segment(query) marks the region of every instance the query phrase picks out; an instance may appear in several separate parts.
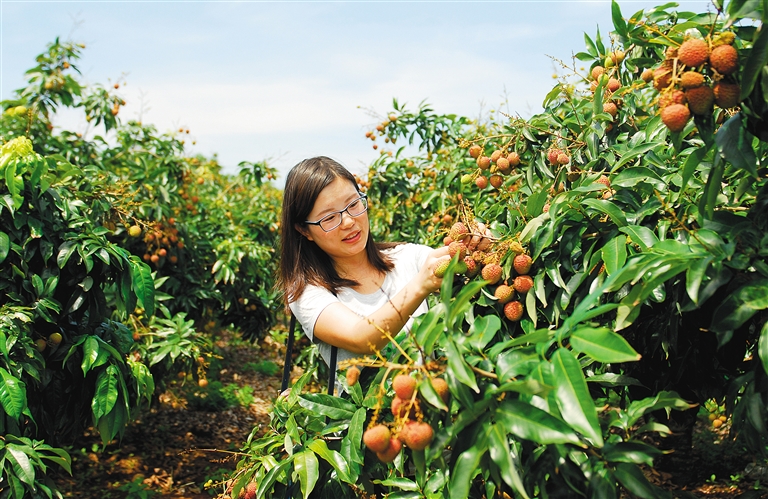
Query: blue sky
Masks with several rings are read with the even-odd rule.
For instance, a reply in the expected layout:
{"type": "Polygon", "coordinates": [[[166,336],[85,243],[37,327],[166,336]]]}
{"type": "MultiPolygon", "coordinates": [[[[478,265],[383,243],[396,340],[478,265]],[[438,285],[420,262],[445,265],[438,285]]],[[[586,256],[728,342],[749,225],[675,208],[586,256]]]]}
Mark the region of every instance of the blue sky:
{"type": "MultiPolygon", "coordinates": [[[[358,173],[378,155],[363,134],[389,112],[393,97],[413,109],[426,99],[436,111],[474,117],[507,101],[508,111],[526,117],[540,110],[543,98],[553,85],[552,74],[561,71],[548,56],[569,61],[572,53],[584,50],[584,32],[594,37],[598,24],[605,43],[612,27],[610,1],[457,1],[361,2],[69,1],[0,1],[0,98],[7,99],[23,84],[23,72],[33,66],[35,58],[56,36],[87,44],[79,65],[85,83],[128,82],[119,89],[127,104],[119,116],[124,119],[139,118],[165,132],[187,127],[196,143],[190,150],[207,155],[217,153],[225,172],[234,173],[238,162],[267,160],[283,174],[301,159],[320,154],[334,157],[358,173]]],[[[57,116],[54,125],[85,132],[87,123],[74,115],[57,116]]],[[[663,1],[621,1],[624,18],[663,1]]],[[[706,12],[710,5],[706,0],[679,1],[680,10],[706,12]]]]}

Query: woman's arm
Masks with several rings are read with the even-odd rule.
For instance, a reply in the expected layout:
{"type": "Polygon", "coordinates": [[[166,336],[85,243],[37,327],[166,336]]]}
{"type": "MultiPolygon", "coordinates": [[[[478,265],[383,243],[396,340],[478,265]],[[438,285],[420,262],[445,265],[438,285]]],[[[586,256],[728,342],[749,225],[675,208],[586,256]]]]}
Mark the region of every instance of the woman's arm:
{"type": "Polygon", "coordinates": [[[362,355],[370,354],[383,348],[390,340],[379,329],[386,331],[393,337],[401,330],[414,312],[429,295],[440,287],[442,280],[434,275],[434,270],[439,263],[449,258],[447,246],[432,251],[418,273],[382,307],[366,317],[362,318],[342,303],[334,303],[326,307],[320,314],[314,326],[314,337],[331,345],[362,355]]]}

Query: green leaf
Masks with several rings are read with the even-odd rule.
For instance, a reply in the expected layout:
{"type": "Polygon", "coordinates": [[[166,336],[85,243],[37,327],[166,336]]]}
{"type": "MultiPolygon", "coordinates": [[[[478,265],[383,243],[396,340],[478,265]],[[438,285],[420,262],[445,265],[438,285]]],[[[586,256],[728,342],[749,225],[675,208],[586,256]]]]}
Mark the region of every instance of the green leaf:
{"type": "Polygon", "coordinates": [[[640,360],[641,355],[633,349],[624,337],[606,328],[597,328],[583,327],[574,331],[571,335],[570,340],[572,348],[576,351],[587,355],[598,362],[605,363],[615,363],[630,362],[640,360]]]}
{"type": "Polygon", "coordinates": [[[555,392],[556,401],[564,420],[573,428],[579,431],[591,440],[592,444],[597,447],[603,447],[603,441],[597,416],[597,412],[579,363],[575,356],[568,349],[560,348],[552,355],[552,362],[554,370],[555,392]]]}
{"type": "Polygon", "coordinates": [[[652,230],[644,226],[634,225],[628,225],[618,229],[623,233],[627,234],[634,243],[640,246],[644,252],[659,242],[658,237],[654,234],[652,230]]]}
{"type": "Polygon", "coordinates": [[[451,472],[450,489],[450,499],[465,499],[470,497],[470,489],[473,477],[480,472],[479,467],[481,459],[488,450],[488,444],[485,432],[481,432],[480,436],[474,444],[459,455],[451,472]]]}
{"type": "Polygon", "coordinates": [[[94,421],[97,421],[112,410],[118,398],[118,391],[117,387],[119,374],[115,365],[109,365],[106,369],[100,372],[97,378],[95,386],[95,392],[91,404],[94,421]]]}
{"type": "Polygon", "coordinates": [[[615,172],[630,161],[638,157],[652,149],[659,146],[666,146],[665,142],[648,142],[635,147],[621,154],[621,159],[611,168],[611,172],[615,172]]]}
{"type": "Polygon", "coordinates": [[[319,456],[330,464],[336,471],[341,480],[348,483],[354,483],[349,474],[349,465],[339,452],[329,449],[325,441],[321,440],[314,440],[306,446],[313,451],[319,456]]]}
{"type": "Polygon", "coordinates": [[[66,241],[60,245],[58,254],[57,255],[57,264],[60,268],[64,268],[64,267],[73,253],[77,250],[77,245],[75,241],[66,241]]]}
{"type": "Polygon", "coordinates": [[[743,125],[741,113],[737,113],[725,122],[720,128],[715,136],[715,142],[719,152],[723,157],[735,167],[748,172],[752,177],[757,178],[757,157],[755,151],[752,146],[751,138],[743,125]]]}
{"type": "Polygon", "coordinates": [[[354,415],[358,408],[350,402],[344,399],[330,395],[321,393],[309,393],[300,395],[298,400],[301,406],[306,408],[314,413],[332,418],[338,420],[351,419],[354,415]]]}
{"type": "Polygon", "coordinates": [[[294,455],[294,471],[298,476],[303,498],[307,499],[314,488],[319,476],[319,463],[315,453],[311,450],[307,449],[294,455]]]}
{"type": "Polygon", "coordinates": [[[609,276],[614,273],[626,263],[627,255],[627,251],[626,247],[627,243],[627,236],[621,235],[612,239],[605,244],[601,250],[602,254],[602,258],[605,264],[605,270],[609,276]]]}
{"type": "Polygon", "coordinates": [[[521,478],[507,439],[507,430],[499,424],[492,424],[488,426],[489,452],[492,460],[496,465],[503,480],[524,499],[529,499],[521,478]]]}
{"type": "Polygon", "coordinates": [[[448,328],[452,329],[457,319],[464,316],[468,308],[474,305],[469,301],[477,294],[480,289],[486,285],[486,282],[482,280],[473,280],[461,288],[461,290],[457,295],[450,307],[448,317],[448,328]]]}
{"type": "Polygon", "coordinates": [[[733,331],[741,326],[757,312],[768,308],[768,279],[760,278],[752,281],[729,294],[725,300],[715,309],[710,330],[718,334],[719,345],[721,346],[729,341],[733,331]]]}
{"type": "Polygon", "coordinates": [[[413,332],[418,343],[424,350],[425,354],[431,355],[434,350],[435,343],[445,328],[445,324],[441,320],[446,309],[444,303],[437,303],[435,306],[431,307],[427,313],[417,318],[414,322],[413,332]]]}
{"type": "Polygon", "coordinates": [[[83,359],[81,365],[84,376],[87,374],[99,357],[99,343],[97,337],[93,336],[88,336],[83,343],[83,359]]]}
{"type": "Polygon", "coordinates": [[[583,448],[587,447],[567,424],[545,411],[520,400],[505,400],[496,411],[496,420],[503,425],[506,431],[511,433],[520,438],[544,445],[553,444],[572,444],[583,448]]]}
{"type": "Polygon", "coordinates": [[[632,494],[643,499],[658,499],[659,496],[655,487],[649,483],[637,465],[626,463],[618,463],[614,470],[614,475],[619,482],[632,494]]]}
{"type": "MultiPolygon", "coordinates": [[[[394,488],[400,490],[412,492],[420,490],[417,483],[407,478],[397,477],[393,477],[383,480],[373,480],[373,483],[382,485],[386,487],[394,488]]],[[[387,495],[387,497],[391,497],[391,495],[387,495]]]]}
{"type": "Polygon", "coordinates": [[[33,487],[34,487],[35,477],[35,471],[27,453],[18,445],[13,443],[9,443],[6,445],[7,457],[12,465],[13,473],[23,482],[33,487]]]}
{"type": "Polygon", "coordinates": [[[27,409],[26,388],[25,383],[12,375],[4,368],[0,367],[0,376],[2,379],[2,384],[0,384],[0,404],[7,415],[12,418],[18,420],[23,413],[27,409]]]}
{"type": "Polygon", "coordinates": [[[768,321],[763,326],[760,335],[758,347],[758,354],[762,364],[764,370],[768,375],[768,321]]]}
{"type": "Polygon", "coordinates": [[[626,38],[628,34],[628,31],[626,21],[623,19],[619,5],[615,0],[612,0],[612,19],[616,33],[621,37],[626,38]]]}
{"type": "Polygon", "coordinates": [[[622,227],[627,225],[627,220],[622,210],[612,202],[607,200],[600,200],[591,198],[582,199],[582,204],[608,215],[617,226],[622,227]]]}
{"type": "MultiPolygon", "coordinates": [[[[760,73],[768,63],[768,30],[763,22],[761,27],[750,51],[744,66],[741,77],[741,90],[740,101],[747,99],[751,93],[759,77],[760,73]]],[[[764,11],[763,16],[767,15],[764,11]]]]}
{"type": "Polygon", "coordinates": [[[627,442],[607,443],[603,451],[603,458],[609,462],[618,462],[640,464],[644,464],[648,466],[653,466],[653,461],[664,453],[655,447],[640,441],[631,441],[627,442]]]}
{"type": "Polygon", "coordinates": [[[611,185],[615,187],[633,187],[640,183],[647,183],[660,190],[665,190],[667,186],[665,182],[655,173],[650,169],[645,167],[632,167],[624,170],[611,180],[611,185]]]}
{"type": "Polygon", "coordinates": [[[682,170],[682,183],[680,187],[680,193],[681,195],[691,178],[696,169],[702,161],[709,151],[709,147],[705,146],[695,150],[687,157],[682,170]]]}
{"type": "Polygon", "coordinates": [[[479,390],[474,373],[466,362],[464,358],[459,352],[457,347],[452,338],[447,338],[445,345],[446,353],[448,362],[448,366],[454,377],[463,384],[471,388],[478,394],[479,390]]]}
{"type": "Polygon", "coordinates": [[[470,340],[473,346],[481,352],[493,338],[501,327],[501,319],[496,315],[486,315],[488,316],[476,317],[470,328],[470,340]]]}
{"type": "Polygon", "coordinates": [[[131,269],[132,284],[132,288],[141,305],[144,309],[147,317],[154,315],[155,299],[155,288],[150,267],[139,259],[136,255],[131,255],[128,261],[131,269]]]}
{"type": "Polygon", "coordinates": [[[4,232],[0,231],[0,264],[4,261],[9,253],[10,249],[10,239],[8,235],[4,232]]]}

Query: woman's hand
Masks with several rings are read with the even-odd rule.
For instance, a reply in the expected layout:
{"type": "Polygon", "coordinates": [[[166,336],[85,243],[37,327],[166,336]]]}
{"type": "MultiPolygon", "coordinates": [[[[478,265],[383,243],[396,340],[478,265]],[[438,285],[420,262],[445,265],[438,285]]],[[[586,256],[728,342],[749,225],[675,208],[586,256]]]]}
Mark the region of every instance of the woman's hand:
{"type": "Polygon", "coordinates": [[[471,254],[474,250],[485,251],[491,244],[492,233],[483,222],[477,224],[476,231],[472,235],[467,244],[467,248],[471,254]]]}
{"type": "Polygon", "coordinates": [[[449,249],[446,245],[434,250],[429,254],[425,263],[417,277],[422,284],[424,290],[429,294],[439,289],[442,283],[442,278],[435,276],[435,269],[443,262],[450,261],[449,249]]]}

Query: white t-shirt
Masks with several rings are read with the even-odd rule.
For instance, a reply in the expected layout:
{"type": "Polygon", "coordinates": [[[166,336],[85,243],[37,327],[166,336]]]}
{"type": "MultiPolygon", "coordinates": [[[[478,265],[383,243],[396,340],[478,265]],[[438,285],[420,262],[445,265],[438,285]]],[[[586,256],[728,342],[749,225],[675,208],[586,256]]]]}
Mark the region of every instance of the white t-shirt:
{"type": "MultiPolygon", "coordinates": [[[[344,287],[339,289],[337,297],[324,288],[314,285],[308,285],[302,294],[296,301],[289,303],[290,309],[301,325],[308,338],[317,344],[320,352],[326,363],[330,363],[331,346],[322,341],[314,339],[314,326],[321,312],[330,304],[340,302],[362,317],[368,316],[383,306],[387,301],[401,290],[420,271],[432,249],[428,246],[406,243],[383,251],[391,258],[394,265],[393,269],[387,273],[379,290],[369,294],[362,294],[350,288],[344,287]]],[[[361,357],[361,355],[339,348],[337,354],[337,363],[350,358],[361,357]]],[[[426,299],[416,310],[412,316],[418,316],[428,311],[426,299]]],[[[410,329],[413,319],[411,317],[404,327],[410,329]]]]}

